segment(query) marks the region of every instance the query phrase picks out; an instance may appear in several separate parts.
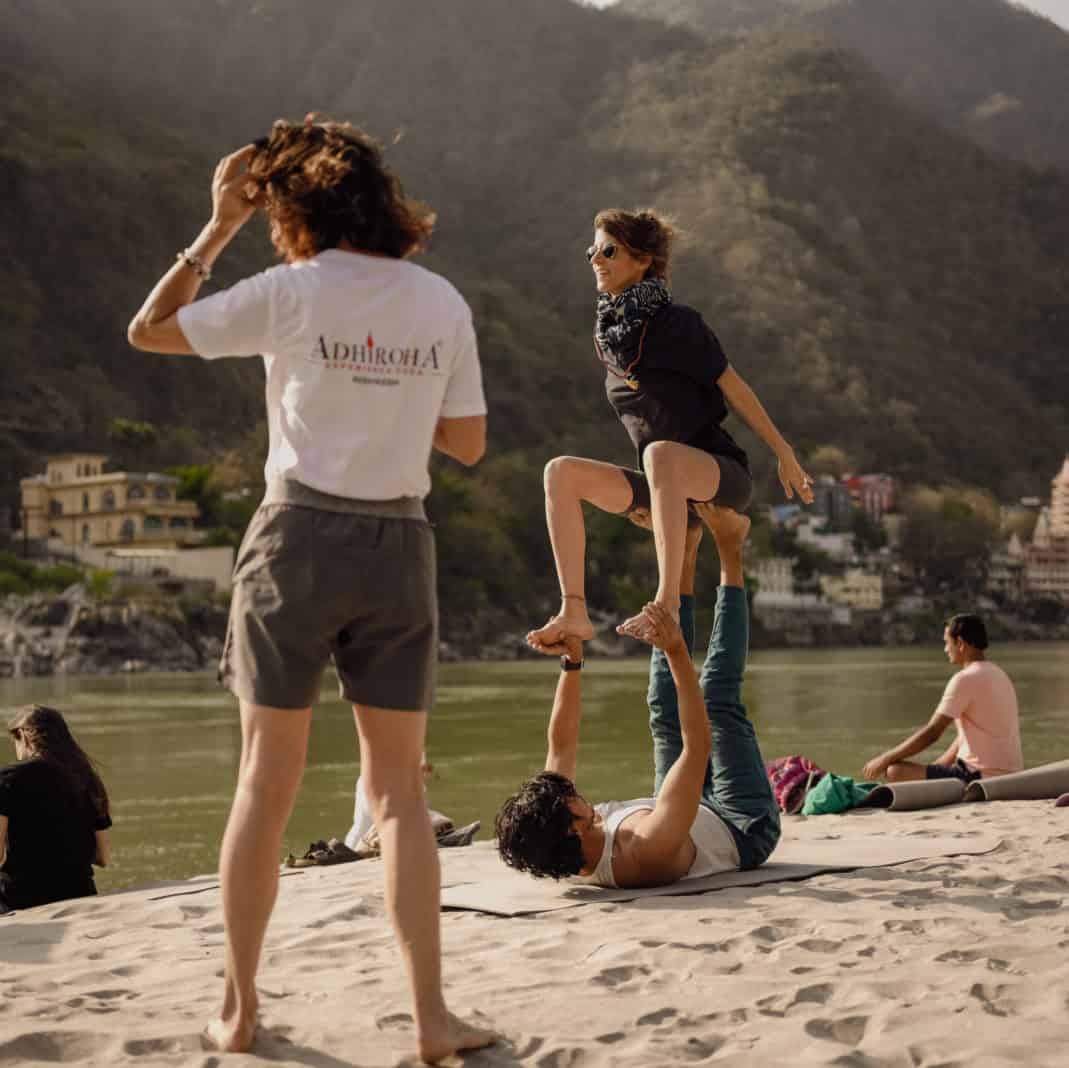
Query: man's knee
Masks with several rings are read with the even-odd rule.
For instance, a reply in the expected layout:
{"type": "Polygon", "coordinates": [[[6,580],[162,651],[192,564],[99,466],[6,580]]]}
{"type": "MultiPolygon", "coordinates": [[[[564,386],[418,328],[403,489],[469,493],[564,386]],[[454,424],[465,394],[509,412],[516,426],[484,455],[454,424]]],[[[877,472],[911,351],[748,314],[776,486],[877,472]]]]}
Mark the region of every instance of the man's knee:
{"type": "Polygon", "coordinates": [[[375,814],[376,822],[393,818],[414,808],[425,809],[425,791],[421,766],[418,761],[411,765],[395,765],[377,769],[370,767],[363,774],[365,788],[370,806],[375,814]]]}

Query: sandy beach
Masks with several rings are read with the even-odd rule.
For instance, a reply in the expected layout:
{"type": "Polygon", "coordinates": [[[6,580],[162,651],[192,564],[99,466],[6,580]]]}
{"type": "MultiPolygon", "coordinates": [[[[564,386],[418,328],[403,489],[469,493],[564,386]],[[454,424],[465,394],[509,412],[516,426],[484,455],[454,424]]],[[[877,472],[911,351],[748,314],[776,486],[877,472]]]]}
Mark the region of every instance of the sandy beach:
{"type": "MultiPolygon", "coordinates": [[[[785,821],[785,837],[798,841],[885,833],[994,836],[1002,841],[994,851],[704,894],[592,905],[510,920],[471,912],[443,912],[446,989],[453,1008],[494,1022],[504,1037],[495,1048],[467,1057],[469,1066],[526,1065],[542,1068],[693,1065],[697,1064],[901,1066],[1064,1066],[1069,1058],[1069,812],[1048,802],[997,802],[910,813],[867,812],[785,821]]],[[[192,1066],[275,1064],[375,1068],[406,1063],[412,1049],[405,985],[383,910],[380,863],[374,860],[285,874],[260,973],[263,1027],[252,1054],[219,1056],[201,1051],[198,1034],[221,995],[222,929],[217,879],[210,877],[48,906],[0,918],[0,1065],[38,1064],[192,1066]]],[[[442,851],[444,884],[456,883],[492,847],[485,841],[471,848],[442,851]]]]}

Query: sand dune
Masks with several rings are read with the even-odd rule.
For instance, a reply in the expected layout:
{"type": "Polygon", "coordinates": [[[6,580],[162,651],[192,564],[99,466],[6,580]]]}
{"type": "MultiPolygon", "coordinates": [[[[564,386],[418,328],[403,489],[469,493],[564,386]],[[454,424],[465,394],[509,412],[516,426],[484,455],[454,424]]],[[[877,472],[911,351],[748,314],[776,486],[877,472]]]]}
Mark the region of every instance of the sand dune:
{"type": "MultiPolygon", "coordinates": [[[[458,1011],[481,1013],[505,1034],[499,1047],[467,1058],[472,1066],[524,1065],[533,1068],[648,1068],[679,1065],[1007,1066],[1065,1066],[1069,1057],[1069,811],[1045,802],[1005,802],[908,813],[874,812],[786,821],[792,839],[864,834],[984,832],[1004,839],[990,855],[939,859],[702,895],[589,906],[513,920],[462,912],[443,914],[446,990],[458,1011]]],[[[42,907],[0,919],[0,1066],[37,1064],[191,1066],[277,1064],[374,1068],[402,1063],[411,1050],[411,1026],[398,958],[384,919],[379,862],[366,862],[285,874],[259,978],[264,1026],[253,1054],[221,1057],[201,1051],[197,1034],[221,996],[222,934],[219,893],[212,878],[42,907]]],[[[472,853],[463,849],[443,852],[445,881],[462,879],[472,853]]]]}

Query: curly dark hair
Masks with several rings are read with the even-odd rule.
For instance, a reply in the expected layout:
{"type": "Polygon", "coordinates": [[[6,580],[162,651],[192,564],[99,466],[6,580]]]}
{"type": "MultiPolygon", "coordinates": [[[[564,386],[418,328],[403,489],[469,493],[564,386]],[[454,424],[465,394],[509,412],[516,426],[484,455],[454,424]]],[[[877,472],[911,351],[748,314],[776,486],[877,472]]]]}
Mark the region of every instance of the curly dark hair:
{"type": "Polygon", "coordinates": [[[509,866],[536,876],[557,879],[578,874],[582,869],[584,860],[579,836],[572,828],[574,817],[569,806],[569,800],[578,796],[574,783],[566,777],[552,772],[544,772],[523,785],[519,791],[505,802],[495,820],[495,832],[500,855],[509,866]]]}
{"type": "Polygon", "coordinates": [[[76,789],[91,805],[97,818],[105,819],[110,817],[108,794],[92,760],[76,742],[61,712],[51,707],[35,704],[26,707],[9,722],[8,733],[26,745],[32,757],[44,760],[61,770],[76,789]]]}
{"type": "Polygon", "coordinates": [[[248,163],[248,186],[268,216],[272,241],[281,256],[289,260],[305,259],[347,241],[359,250],[400,259],[427,246],[436,216],[426,205],[405,196],[400,180],[384,163],[381,146],[371,136],[351,124],[332,121],[311,113],[302,124],[276,120],[269,136],[255,142],[257,150],[248,163]]]}

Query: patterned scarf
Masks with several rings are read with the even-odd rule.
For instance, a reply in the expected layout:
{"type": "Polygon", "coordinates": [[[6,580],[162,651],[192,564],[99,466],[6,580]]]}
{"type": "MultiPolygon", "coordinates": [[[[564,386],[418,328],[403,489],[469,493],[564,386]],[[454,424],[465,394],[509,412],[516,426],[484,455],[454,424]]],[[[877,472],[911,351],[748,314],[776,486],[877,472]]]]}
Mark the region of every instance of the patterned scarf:
{"type": "Polygon", "coordinates": [[[632,364],[636,357],[644,323],[650,319],[663,307],[673,302],[670,292],[663,278],[642,279],[616,296],[606,293],[598,294],[595,333],[595,337],[603,357],[611,359],[622,370],[632,364]]]}

